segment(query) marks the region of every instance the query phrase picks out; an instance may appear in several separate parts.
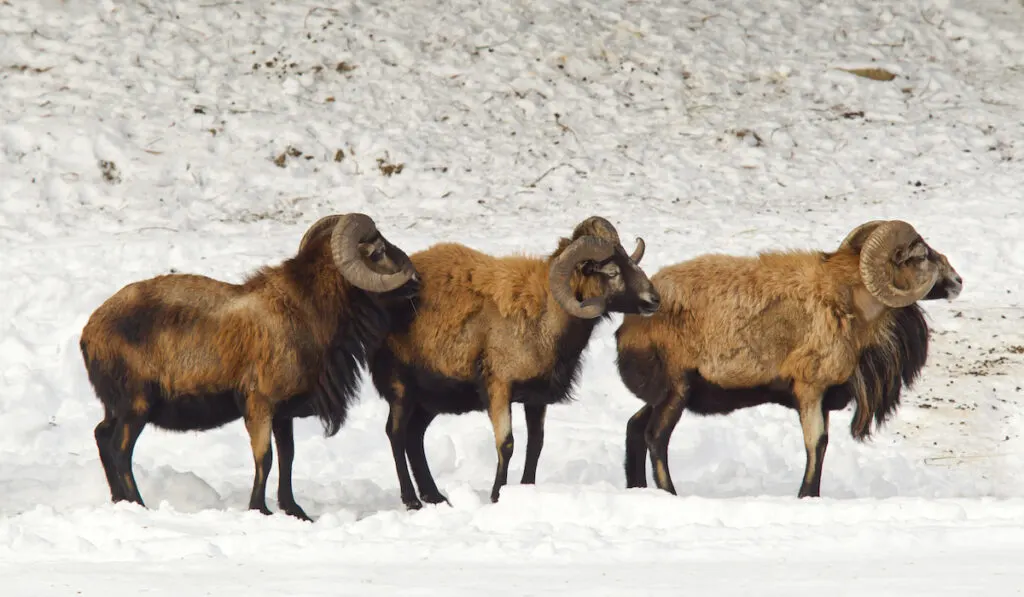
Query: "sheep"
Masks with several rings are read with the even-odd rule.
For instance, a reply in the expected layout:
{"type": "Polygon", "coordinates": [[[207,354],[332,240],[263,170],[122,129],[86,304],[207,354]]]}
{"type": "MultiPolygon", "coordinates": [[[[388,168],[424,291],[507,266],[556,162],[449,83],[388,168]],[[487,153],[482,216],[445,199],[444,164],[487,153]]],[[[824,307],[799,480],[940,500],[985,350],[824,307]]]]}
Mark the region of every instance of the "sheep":
{"type": "Polygon", "coordinates": [[[423,500],[432,504],[447,503],[430,474],[424,451],[424,432],[436,415],[486,411],[493,427],[497,454],[497,467],[490,498],[496,503],[501,486],[505,485],[513,446],[510,404],[523,403],[528,435],[523,484],[533,484],[543,443],[543,426],[547,405],[570,400],[578,373],[581,356],[597,323],[614,312],[650,314],[658,309],[660,298],[645,273],[637,265],[644,254],[645,242],[639,237],[633,255],[626,254],[610,221],[596,215],[577,225],[570,239],[562,238],[553,253],[546,257],[508,256],[497,258],[459,244],[441,243],[410,256],[423,281],[405,326],[395,326],[368,366],[373,383],[390,408],[386,427],[399,481],[402,501],[408,509],[421,509],[406,463],[407,455],[423,500]]]}
{"type": "Polygon", "coordinates": [[[659,313],[645,320],[628,314],[616,332],[617,365],[623,384],[646,404],[629,419],[626,430],[625,471],[627,487],[646,487],[646,457],[648,450],[657,487],[675,495],[667,458],[668,439],[685,409],[700,415],[726,414],[736,410],[772,402],[798,411],[806,450],[806,466],[798,497],[819,497],[822,466],[828,439],[829,412],[844,409],[852,400],[856,406],[850,429],[854,438],[864,442],[871,434],[872,417],[879,428],[898,410],[902,386],[912,387],[927,359],[929,329],[917,300],[956,299],[964,282],[945,257],[931,248],[908,222],[875,220],[855,228],[834,252],[811,251],[767,252],[755,257],[707,255],[663,268],[651,278],[664,300],[659,313]]]}
{"type": "Polygon", "coordinates": [[[242,418],[251,441],[255,472],[249,508],[269,515],[265,499],[266,481],[272,465],[270,438],[273,432],[279,459],[279,507],[288,515],[310,521],[291,493],[291,468],[294,456],[293,417],[318,416],[327,436],[333,436],[344,422],[366,358],[383,339],[390,324],[389,309],[415,295],[419,278],[407,255],[382,236],[370,216],[356,213],[323,217],[306,231],[296,255],[277,265],[263,267],[237,285],[198,275],[174,273],[128,284],[97,308],[82,330],[80,346],[90,382],[104,409],[104,419],[95,427],[94,436],[113,502],[128,501],[144,506],[132,472],[132,454],[137,439],[147,423],[172,431],[205,431],[242,418]]]}

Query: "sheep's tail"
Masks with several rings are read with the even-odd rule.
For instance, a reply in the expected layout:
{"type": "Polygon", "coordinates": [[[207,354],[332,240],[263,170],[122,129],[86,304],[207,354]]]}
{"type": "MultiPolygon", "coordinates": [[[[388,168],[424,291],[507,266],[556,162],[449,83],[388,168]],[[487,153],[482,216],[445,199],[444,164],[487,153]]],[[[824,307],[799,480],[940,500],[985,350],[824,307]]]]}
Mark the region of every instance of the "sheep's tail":
{"type": "Polygon", "coordinates": [[[856,405],[851,424],[851,435],[860,442],[869,438],[872,432],[872,419],[877,430],[898,410],[903,387],[912,387],[928,358],[929,330],[923,312],[918,305],[914,304],[893,312],[878,342],[864,351],[854,374],[846,384],[829,388],[824,401],[842,404],[854,401],[856,405]]]}

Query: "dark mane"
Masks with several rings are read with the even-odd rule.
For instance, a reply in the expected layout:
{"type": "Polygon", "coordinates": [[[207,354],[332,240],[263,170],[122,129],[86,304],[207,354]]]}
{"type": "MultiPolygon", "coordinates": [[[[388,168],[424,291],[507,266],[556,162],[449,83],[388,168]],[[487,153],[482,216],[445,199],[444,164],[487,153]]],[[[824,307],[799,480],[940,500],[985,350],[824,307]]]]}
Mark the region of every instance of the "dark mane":
{"type": "Polygon", "coordinates": [[[824,405],[827,410],[840,410],[860,395],[864,396],[869,407],[865,413],[858,407],[851,422],[851,433],[857,439],[863,441],[871,435],[871,422],[873,418],[876,429],[886,423],[899,407],[903,387],[911,388],[927,361],[929,341],[929,329],[922,309],[916,303],[893,311],[889,329],[884,341],[863,350],[856,372],[845,384],[830,387],[824,396],[824,405]]]}
{"type": "Polygon", "coordinates": [[[355,290],[351,293],[348,308],[339,318],[338,328],[332,341],[323,357],[322,369],[315,387],[308,395],[313,412],[321,421],[327,437],[335,435],[345,421],[348,409],[356,393],[367,356],[377,350],[389,330],[391,319],[390,314],[377,297],[372,297],[362,291],[355,290]]]}

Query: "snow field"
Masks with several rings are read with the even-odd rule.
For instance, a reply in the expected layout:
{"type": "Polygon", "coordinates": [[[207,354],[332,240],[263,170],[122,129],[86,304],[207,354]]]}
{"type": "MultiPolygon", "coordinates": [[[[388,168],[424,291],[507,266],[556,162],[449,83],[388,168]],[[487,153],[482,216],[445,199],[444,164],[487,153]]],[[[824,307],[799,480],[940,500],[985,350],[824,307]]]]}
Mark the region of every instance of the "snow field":
{"type": "MultiPolygon", "coordinates": [[[[1024,443],[1021,438],[1023,249],[1021,215],[1024,7],[1003,0],[815,3],[694,0],[690,3],[429,1],[327,6],[310,2],[0,2],[0,551],[2,574],[13,595],[169,593],[172,581],[217,595],[451,592],[614,594],[635,590],[710,593],[962,594],[967,587],[1008,595],[1022,585],[1018,564],[1024,551],[1024,443]],[[625,241],[641,234],[647,242],[646,271],[711,250],[749,255],[766,248],[830,248],[867,218],[907,218],[965,277],[965,290],[957,302],[925,305],[934,332],[930,363],[891,424],[864,445],[848,437],[849,411],[833,415],[820,501],[795,500],[805,458],[795,413],[765,406],[718,419],[685,415],[673,435],[669,458],[679,496],[622,488],[624,423],[641,404],[622,387],[614,368],[614,320],[599,327],[587,351],[575,404],[550,408],[536,487],[517,486],[526,445],[521,408],[513,408],[516,453],[500,503],[487,501],[495,459],[491,427],[483,414],[438,418],[426,437],[431,469],[453,506],[403,510],[384,429],[385,406],[367,383],[340,434],[324,440],[314,420],[298,422],[294,493],[316,524],[245,512],[253,471],[248,441],[240,422],[200,435],[145,430],[135,451],[135,472],[149,509],[110,504],[91,431],[102,415],[80,364],[78,334],[92,310],[125,283],[174,269],[234,280],[293,253],[305,228],[323,214],[368,212],[388,238],[410,253],[441,241],[463,242],[492,253],[544,253],[589,214],[609,216],[625,241]],[[876,82],[843,70],[874,66],[897,76],[876,82]]],[[[267,495],[275,510],[276,468],[267,495]]]]}

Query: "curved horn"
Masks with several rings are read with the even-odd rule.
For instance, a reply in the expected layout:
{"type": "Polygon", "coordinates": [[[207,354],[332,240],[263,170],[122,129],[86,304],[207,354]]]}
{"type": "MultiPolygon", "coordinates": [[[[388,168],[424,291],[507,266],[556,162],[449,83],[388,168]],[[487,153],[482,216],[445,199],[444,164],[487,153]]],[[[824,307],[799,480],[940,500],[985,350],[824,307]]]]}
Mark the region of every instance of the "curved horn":
{"type": "Polygon", "coordinates": [[[318,236],[321,232],[334,227],[338,220],[344,216],[338,215],[330,215],[321,218],[313,224],[310,227],[301,239],[298,251],[301,252],[312,239],[318,236]]]}
{"type": "Polygon", "coordinates": [[[894,308],[905,307],[923,298],[937,281],[938,270],[931,263],[926,269],[914,271],[910,283],[912,287],[904,289],[896,286],[895,274],[899,264],[893,262],[898,250],[907,248],[921,237],[909,223],[895,220],[885,222],[878,226],[864,242],[860,257],[860,273],[867,290],[885,305],[894,308]]]}
{"type": "Polygon", "coordinates": [[[616,245],[606,240],[591,236],[584,236],[571,243],[551,265],[549,273],[549,281],[552,295],[564,310],[572,316],[584,319],[592,319],[604,314],[607,299],[603,296],[591,298],[581,302],[577,300],[570,285],[570,278],[576,266],[583,261],[590,260],[601,261],[614,255],[616,245]]]}
{"type": "Polygon", "coordinates": [[[634,251],[630,256],[630,258],[635,264],[639,264],[644,255],[645,251],[645,244],[644,240],[640,237],[636,237],[636,247],[634,251]]]}
{"type": "Polygon", "coordinates": [[[617,231],[613,224],[608,220],[600,216],[590,216],[575,227],[573,237],[575,239],[587,235],[599,237],[615,243],[619,243],[619,236],[617,231]]]}
{"type": "Polygon", "coordinates": [[[860,249],[866,240],[878,227],[887,222],[884,220],[874,220],[862,224],[850,232],[844,239],[837,250],[838,251],[849,249],[860,249]]]}
{"type": "Polygon", "coordinates": [[[411,279],[413,274],[410,263],[403,264],[402,271],[390,274],[383,274],[373,271],[366,263],[359,250],[360,243],[367,242],[377,235],[377,229],[371,217],[358,213],[353,213],[339,217],[331,236],[331,246],[333,258],[342,276],[355,286],[367,291],[381,293],[397,289],[411,279]]]}

